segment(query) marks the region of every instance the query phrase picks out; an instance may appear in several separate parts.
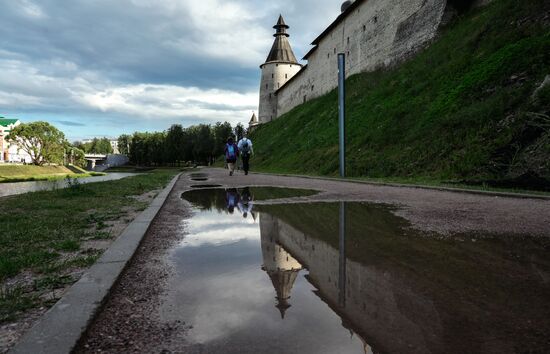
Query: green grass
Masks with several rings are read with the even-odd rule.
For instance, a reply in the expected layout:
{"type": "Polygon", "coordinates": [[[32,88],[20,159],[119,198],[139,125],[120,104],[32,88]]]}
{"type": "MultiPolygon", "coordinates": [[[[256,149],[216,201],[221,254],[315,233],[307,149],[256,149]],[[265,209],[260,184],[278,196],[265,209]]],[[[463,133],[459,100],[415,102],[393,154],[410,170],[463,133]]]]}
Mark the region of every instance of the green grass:
{"type": "MultiPolygon", "coordinates": [[[[347,170],[349,176],[377,178],[403,178],[441,181],[483,180],[510,178],[531,171],[541,176],[550,177],[550,88],[542,89],[534,99],[532,94],[550,71],[550,31],[539,21],[549,9],[550,5],[542,0],[525,1],[499,0],[484,8],[474,10],[448,26],[431,46],[407,62],[395,68],[352,76],[347,81],[347,170]]],[[[338,171],[338,126],[337,95],[335,91],[297,107],[273,122],[261,126],[251,134],[255,144],[253,168],[264,172],[293,173],[335,176],[338,171]]]]}
{"type": "Polygon", "coordinates": [[[75,166],[66,167],[64,166],[45,166],[23,165],[0,165],[0,183],[11,183],[33,181],[52,181],[67,178],[80,178],[105,175],[105,173],[93,172],[88,172],[75,166]]]}
{"type": "MultiPolygon", "coordinates": [[[[100,257],[100,252],[81,249],[82,241],[108,239],[114,237],[107,230],[107,222],[126,218],[129,210],[144,210],[148,203],[138,201],[132,197],[157,189],[162,189],[178,171],[174,170],[156,170],[149,173],[114,181],[85,184],[76,183],[65,189],[32,193],[2,198],[0,205],[0,282],[4,283],[7,279],[28,271],[38,278],[45,277],[63,277],[68,270],[89,267],[100,257]]],[[[10,318],[25,305],[5,304],[13,300],[13,289],[4,289],[4,300],[0,300],[2,318],[10,318]]]]}
{"type": "Polygon", "coordinates": [[[39,302],[35,296],[29,295],[24,292],[22,288],[14,288],[12,289],[0,289],[0,323],[11,321],[16,319],[17,315],[25,311],[36,307],[39,302]]]}
{"type": "Polygon", "coordinates": [[[73,172],[67,168],[63,166],[46,166],[24,165],[18,165],[4,164],[0,166],[0,177],[16,177],[32,175],[47,175],[72,174],[73,172]]]}

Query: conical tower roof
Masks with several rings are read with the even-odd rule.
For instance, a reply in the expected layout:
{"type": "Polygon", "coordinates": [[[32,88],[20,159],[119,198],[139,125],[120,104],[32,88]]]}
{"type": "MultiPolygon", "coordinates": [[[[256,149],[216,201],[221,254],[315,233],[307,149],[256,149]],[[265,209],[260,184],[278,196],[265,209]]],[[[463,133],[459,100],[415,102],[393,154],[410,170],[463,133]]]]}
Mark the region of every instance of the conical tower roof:
{"type": "Polygon", "coordinates": [[[249,122],[249,125],[253,125],[259,123],[257,116],[256,116],[254,112],[249,122]]]}
{"type": "Polygon", "coordinates": [[[286,31],[289,27],[285,22],[281,14],[274,28],[276,29],[275,40],[272,47],[270,52],[266,60],[266,63],[273,62],[287,63],[294,64],[299,64],[295,56],[288,40],[289,35],[286,31]]]}
{"type": "Polygon", "coordinates": [[[299,270],[290,270],[286,271],[280,270],[275,272],[269,272],[269,275],[276,292],[277,305],[276,306],[279,310],[281,314],[281,318],[285,319],[284,318],[286,310],[292,306],[287,302],[290,298],[291,291],[294,284],[296,280],[299,270]]]}

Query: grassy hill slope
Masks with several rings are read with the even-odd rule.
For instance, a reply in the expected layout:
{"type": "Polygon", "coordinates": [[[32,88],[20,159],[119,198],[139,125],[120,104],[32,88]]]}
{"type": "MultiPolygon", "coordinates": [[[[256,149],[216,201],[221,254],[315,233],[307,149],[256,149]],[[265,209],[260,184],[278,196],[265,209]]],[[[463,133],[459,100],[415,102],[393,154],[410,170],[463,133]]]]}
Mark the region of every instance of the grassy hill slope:
{"type": "Polygon", "coordinates": [[[63,178],[67,176],[75,177],[79,177],[91,176],[86,171],[74,166],[69,167],[63,166],[46,166],[22,165],[2,164],[0,167],[0,182],[36,181],[63,178]]]}
{"type": "MultiPolygon", "coordinates": [[[[466,13],[447,26],[431,46],[407,62],[394,68],[352,76],[347,81],[347,169],[350,176],[435,180],[498,180],[516,177],[527,173],[550,178],[550,84],[537,91],[550,71],[550,3],[543,0],[518,1],[512,0],[495,0],[491,5],[466,13]]],[[[329,175],[338,174],[338,130],[337,95],[335,91],[297,107],[273,122],[259,127],[252,135],[255,145],[254,167],[263,171],[329,175]]]]}

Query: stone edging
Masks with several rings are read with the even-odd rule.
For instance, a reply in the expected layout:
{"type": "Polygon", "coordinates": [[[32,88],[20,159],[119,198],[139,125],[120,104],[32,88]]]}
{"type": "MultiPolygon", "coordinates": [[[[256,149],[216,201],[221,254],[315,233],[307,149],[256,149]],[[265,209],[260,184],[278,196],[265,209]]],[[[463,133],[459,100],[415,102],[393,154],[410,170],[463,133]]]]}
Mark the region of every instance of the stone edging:
{"type": "Polygon", "coordinates": [[[459,188],[436,186],[431,186],[411,184],[406,184],[370,181],[355,179],[345,179],[333,177],[312,176],[304,175],[282,174],[256,172],[250,172],[251,174],[279,176],[286,177],[295,177],[309,179],[313,179],[329,181],[356,183],[377,186],[383,186],[403,188],[410,188],[432,190],[461,193],[465,193],[489,196],[513,198],[526,199],[533,199],[550,200],[550,196],[533,194],[489,191],[459,188]]]}
{"type": "Polygon", "coordinates": [[[182,173],[172,179],[168,185],[153,201],[148,208],[144,211],[132,222],[126,228],[93,266],[88,269],[84,274],[51,309],[47,311],[37,324],[29,330],[9,353],[57,354],[72,353],[80,339],[94,319],[117,280],[135,253],[148,230],[150,225],[163,205],[182,173]]]}

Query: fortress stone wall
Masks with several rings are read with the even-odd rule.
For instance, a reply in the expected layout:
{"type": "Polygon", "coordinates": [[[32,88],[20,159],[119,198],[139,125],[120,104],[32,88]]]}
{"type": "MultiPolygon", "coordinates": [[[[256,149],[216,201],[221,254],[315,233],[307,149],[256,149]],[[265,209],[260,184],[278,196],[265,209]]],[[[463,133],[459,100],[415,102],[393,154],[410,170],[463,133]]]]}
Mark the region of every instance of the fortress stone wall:
{"type": "Polygon", "coordinates": [[[347,76],[388,66],[404,60],[424,46],[435,37],[444,17],[448,1],[444,0],[358,0],[346,11],[317,39],[312,43],[316,46],[305,56],[309,63],[302,70],[276,92],[277,106],[277,117],[311,99],[326,94],[337,86],[337,53],[345,53],[347,76]]]}

